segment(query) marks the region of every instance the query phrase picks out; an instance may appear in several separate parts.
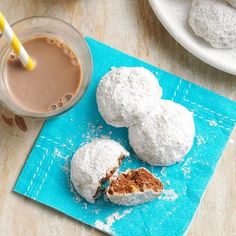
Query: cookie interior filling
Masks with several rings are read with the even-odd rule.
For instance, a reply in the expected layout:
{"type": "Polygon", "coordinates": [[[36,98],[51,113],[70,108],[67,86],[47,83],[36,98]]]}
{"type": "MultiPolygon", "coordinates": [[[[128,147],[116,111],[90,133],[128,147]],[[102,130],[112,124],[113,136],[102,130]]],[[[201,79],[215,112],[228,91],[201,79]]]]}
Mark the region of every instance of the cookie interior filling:
{"type": "Polygon", "coordinates": [[[126,173],[121,173],[123,174],[119,175],[117,179],[113,180],[112,181],[109,187],[108,192],[110,194],[125,194],[137,192],[143,192],[146,190],[152,190],[156,192],[161,192],[163,189],[163,185],[160,180],[156,178],[149,172],[145,169],[143,168],[139,168],[141,169],[131,170],[126,173]]]}
{"type": "Polygon", "coordinates": [[[100,180],[100,185],[97,190],[94,196],[92,196],[96,199],[99,195],[99,194],[101,191],[101,187],[104,183],[110,179],[117,169],[118,168],[119,168],[122,163],[122,162],[125,157],[122,153],[118,159],[118,166],[114,167],[110,172],[106,173],[106,176],[100,180]]]}

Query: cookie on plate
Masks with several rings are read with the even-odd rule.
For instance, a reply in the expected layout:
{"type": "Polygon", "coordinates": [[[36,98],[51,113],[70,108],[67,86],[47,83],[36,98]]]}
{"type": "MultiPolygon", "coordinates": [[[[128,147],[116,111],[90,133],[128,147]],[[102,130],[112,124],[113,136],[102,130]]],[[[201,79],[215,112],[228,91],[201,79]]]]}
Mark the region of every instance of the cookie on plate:
{"type": "MultiPolygon", "coordinates": [[[[218,48],[236,48],[236,13],[235,9],[231,6],[224,0],[193,0],[192,5],[190,12],[189,18],[189,22],[192,29],[196,35],[201,37],[210,43],[213,47],[218,48]]],[[[235,4],[236,1],[229,0],[230,3],[235,4]]]]}

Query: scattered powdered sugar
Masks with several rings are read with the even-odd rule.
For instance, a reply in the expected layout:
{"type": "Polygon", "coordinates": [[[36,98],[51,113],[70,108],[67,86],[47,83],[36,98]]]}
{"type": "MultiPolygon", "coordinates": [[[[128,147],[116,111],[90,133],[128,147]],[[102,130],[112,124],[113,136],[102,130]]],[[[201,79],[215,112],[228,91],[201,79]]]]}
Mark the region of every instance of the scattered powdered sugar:
{"type": "Polygon", "coordinates": [[[61,151],[57,148],[55,148],[54,153],[55,157],[57,157],[65,160],[66,161],[67,160],[69,156],[67,155],[68,156],[62,155],[61,151]]]}
{"type": "Polygon", "coordinates": [[[180,196],[172,189],[166,189],[166,190],[164,189],[161,196],[158,198],[165,201],[174,201],[180,196]]]}
{"type": "Polygon", "coordinates": [[[112,225],[116,220],[120,220],[121,219],[131,212],[131,210],[126,210],[121,214],[118,213],[120,212],[116,212],[111,215],[107,218],[107,224],[112,225]]]}
{"type": "Polygon", "coordinates": [[[185,178],[189,178],[188,179],[192,177],[189,175],[191,172],[190,164],[192,163],[192,158],[188,158],[184,163],[182,167],[181,168],[182,172],[183,171],[185,178]]]}
{"type": "Polygon", "coordinates": [[[112,233],[112,231],[109,225],[106,224],[99,220],[98,219],[95,223],[95,227],[96,227],[101,230],[104,231],[111,233],[112,233]]]}
{"type": "Polygon", "coordinates": [[[66,160],[64,165],[61,167],[64,173],[65,172],[68,176],[69,178],[69,174],[70,168],[69,162],[70,161],[66,160]]]}
{"type": "Polygon", "coordinates": [[[73,143],[72,139],[67,139],[67,141],[72,148],[75,146],[74,141],[73,143]]]}
{"type": "Polygon", "coordinates": [[[127,215],[133,210],[131,209],[127,210],[124,210],[121,214],[117,211],[118,212],[115,212],[106,218],[105,223],[99,220],[98,219],[95,223],[95,226],[101,230],[104,231],[111,233],[113,233],[112,226],[114,222],[123,218],[127,215]]]}
{"type": "Polygon", "coordinates": [[[83,144],[84,144],[91,141],[95,138],[99,137],[101,134],[103,127],[102,125],[95,126],[97,125],[91,122],[88,123],[87,132],[83,134],[82,133],[82,138],[85,140],[83,144]]]}
{"type": "MultiPolygon", "coordinates": [[[[97,138],[106,139],[111,139],[112,131],[110,131],[106,134],[102,134],[104,126],[99,124],[100,121],[98,120],[94,122],[88,122],[87,129],[86,129],[87,131],[81,135],[84,141],[79,145],[81,146],[90,142],[97,138]]],[[[70,143],[69,140],[68,142],[70,143]]],[[[118,141],[120,141],[119,139],[118,141]]],[[[73,144],[72,146],[74,146],[73,144]]]]}
{"type": "Polygon", "coordinates": [[[170,182],[170,180],[166,180],[166,184],[168,185],[172,184],[170,182]]]}
{"type": "Polygon", "coordinates": [[[83,204],[83,209],[86,210],[87,210],[88,205],[85,201],[83,204]]]}
{"type": "Polygon", "coordinates": [[[74,198],[73,198],[76,203],[78,203],[82,201],[82,199],[77,193],[74,198]]]}
{"type": "MultiPolygon", "coordinates": [[[[181,169],[184,174],[185,179],[190,179],[191,177],[190,172],[191,174],[191,164],[196,164],[200,165],[209,166],[209,163],[208,162],[204,160],[194,159],[190,157],[191,158],[186,159],[182,167],[181,168],[181,169]]],[[[200,167],[201,166],[197,167],[200,168],[200,167]]]]}
{"type": "Polygon", "coordinates": [[[184,186],[183,186],[181,193],[178,194],[180,195],[185,195],[186,196],[188,188],[186,185],[184,186]]]}
{"type": "Polygon", "coordinates": [[[197,146],[199,146],[206,143],[205,139],[200,135],[198,135],[196,136],[197,140],[197,146]]]}
{"type": "Polygon", "coordinates": [[[167,175],[167,168],[166,167],[162,167],[160,173],[163,177],[166,177],[167,175]]]}
{"type": "Polygon", "coordinates": [[[159,225],[163,225],[164,221],[165,223],[167,219],[171,217],[170,216],[174,214],[176,211],[178,207],[176,206],[172,208],[171,209],[170,211],[166,211],[165,214],[164,213],[158,223],[159,225]]]}
{"type": "Polygon", "coordinates": [[[95,208],[92,212],[96,214],[97,216],[101,210],[101,209],[96,208],[96,210],[95,208]]]}
{"type": "Polygon", "coordinates": [[[213,120],[210,120],[209,123],[210,126],[216,126],[214,127],[218,126],[217,122],[213,120]]]}
{"type": "Polygon", "coordinates": [[[95,129],[100,132],[103,128],[103,127],[104,126],[100,125],[95,129]]]}
{"type": "Polygon", "coordinates": [[[112,138],[108,135],[101,135],[100,138],[105,139],[110,139],[112,138]]]}

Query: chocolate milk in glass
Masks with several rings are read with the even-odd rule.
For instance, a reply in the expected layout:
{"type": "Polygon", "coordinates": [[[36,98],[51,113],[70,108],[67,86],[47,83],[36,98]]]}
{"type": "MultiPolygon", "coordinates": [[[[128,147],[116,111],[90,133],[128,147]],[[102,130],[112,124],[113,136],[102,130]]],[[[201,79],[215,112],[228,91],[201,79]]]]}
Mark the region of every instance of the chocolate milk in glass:
{"type": "Polygon", "coordinates": [[[13,100],[21,107],[25,110],[37,113],[54,111],[64,106],[75,96],[79,89],[81,80],[81,70],[78,59],[69,47],[58,39],[46,37],[36,37],[23,42],[23,44],[26,50],[36,63],[36,68],[32,71],[27,71],[22,65],[18,58],[12,53],[10,55],[6,64],[6,76],[7,88],[13,100]]]}

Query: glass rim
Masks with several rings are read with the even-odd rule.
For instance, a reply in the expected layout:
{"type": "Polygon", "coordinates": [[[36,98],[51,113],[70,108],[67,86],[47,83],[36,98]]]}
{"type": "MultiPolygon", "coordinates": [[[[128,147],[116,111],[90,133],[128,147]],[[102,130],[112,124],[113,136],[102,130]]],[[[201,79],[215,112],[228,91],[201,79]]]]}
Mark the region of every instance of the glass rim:
{"type": "MultiPolygon", "coordinates": [[[[0,101],[4,107],[15,114],[27,118],[42,120],[53,118],[58,116],[64,113],[74,107],[82,98],[86,92],[92,78],[93,64],[91,52],[86,41],[84,37],[74,26],[67,22],[63,20],[53,16],[32,16],[24,18],[23,18],[11,24],[11,27],[15,27],[14,26],[26,21],[34,19],[47,19],[57,21],[63,24],[64,24],[70,28],[78,35],[85,47],[88,53],[88,64],[89,62],[88,80],[84,87],[84,90],[81,95],[79,94],[80,88],[72,100],[67,104],[63,107],[57,110],[48,112],[32,112],[25,110],[26,113],[29,113],[27,114],[22,114],[16,111],[5,103],[4,101],[0,101]]],[[[82,80],[83,78],[83,73],[82,75],[82,80]]],[[[80,62],[80,58],[78,58],[79,60],[80,62]]]]}

